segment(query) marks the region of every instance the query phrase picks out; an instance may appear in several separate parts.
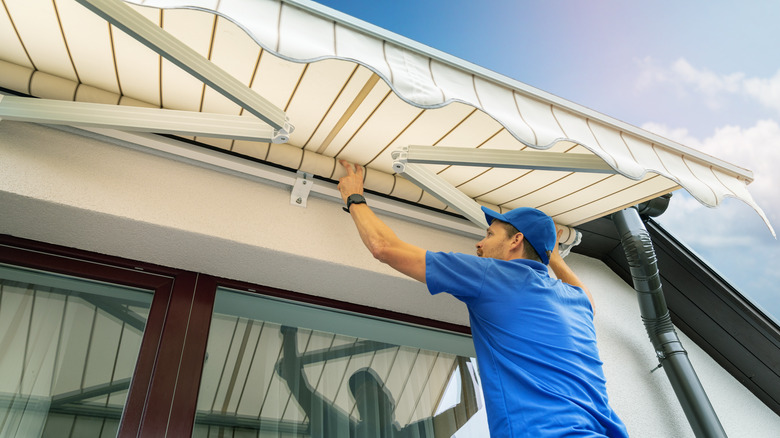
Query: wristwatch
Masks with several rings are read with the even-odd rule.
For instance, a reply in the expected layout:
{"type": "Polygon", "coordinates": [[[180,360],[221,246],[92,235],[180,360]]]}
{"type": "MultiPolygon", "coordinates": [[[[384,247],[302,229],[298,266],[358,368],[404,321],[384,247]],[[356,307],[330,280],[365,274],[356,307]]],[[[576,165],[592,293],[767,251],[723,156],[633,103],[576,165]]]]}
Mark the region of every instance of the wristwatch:
{"type": "Polygon", "coordinates": [[[346,207],[342,207],[344,211],[349,213],[350,209],[353,204],[366,204],[366,200],[364,196],[359,194],[351,194],[347,199],[346,207]]]}

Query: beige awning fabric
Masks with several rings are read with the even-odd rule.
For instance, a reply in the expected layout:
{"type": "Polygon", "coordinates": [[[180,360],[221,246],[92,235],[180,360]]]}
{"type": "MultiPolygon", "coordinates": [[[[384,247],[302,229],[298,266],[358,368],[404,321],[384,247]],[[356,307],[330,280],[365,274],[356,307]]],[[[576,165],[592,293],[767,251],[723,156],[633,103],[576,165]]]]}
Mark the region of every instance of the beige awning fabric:
{"type": "MultiPolygon", "coordinates": [[[[338,178],[342,172],[336,161],[341,158],[367,166],[366,188],[402,199],[445,210],[449,207],[393,172],[391,152],[408,145],[550,151],[558,153],[596,155],[617,172],[613,174],[553,170],[425,165],[480,204],[503,210],[527,205],[543,210],[561,224],[576,225],[683,187],[703,204],[715,207],[726,197],[737,197],[754,208],[771,229],[769,222],[746,188],[753,178],[751,172],[539,90],[308,1],[274,0],[148,0],[133,8],[284,111],[295,128],[286,144],[194,137],[196,141],[328,178],[338,178]]],[[[72,0],[6,0],[0,15],[0,87],[38,97],[244,116],[244,109],[72,0]]]]}

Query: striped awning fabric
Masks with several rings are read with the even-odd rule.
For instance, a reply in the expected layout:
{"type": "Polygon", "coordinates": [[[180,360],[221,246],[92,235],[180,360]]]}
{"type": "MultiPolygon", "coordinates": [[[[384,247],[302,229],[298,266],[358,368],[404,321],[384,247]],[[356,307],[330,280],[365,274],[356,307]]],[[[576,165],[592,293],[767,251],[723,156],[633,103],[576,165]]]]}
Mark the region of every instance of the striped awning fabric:
{"type": "MultiPolygon", "coordinates": [[[[502,210],[523,206],[540,208],[561,224],[576,225],[682,188],[706,206],[716,206],[726,197],[737,197],[754,208],[770,224],[746,188],[753,178],[749,171],[355,19],[312,2],[301,0],[148,0],[128,3],[137,11],[285,112],[294,129],[286,143],[279,144],[220,138],[191,137],[198,142],[328,178],[340,177],[339,158],[367,166],[366,188],[388,195],[444,210],[450,208],[393,171],[391,152],[410,145],[540,151],[600,157],[615,173],[438,165],[425,165],[480,204],[502,210]]],[[[6,0],[0,12],[0,87],[42,98],[164,108],[197,112],[253,116],[244,109],[73,0],[6,0]]]]}

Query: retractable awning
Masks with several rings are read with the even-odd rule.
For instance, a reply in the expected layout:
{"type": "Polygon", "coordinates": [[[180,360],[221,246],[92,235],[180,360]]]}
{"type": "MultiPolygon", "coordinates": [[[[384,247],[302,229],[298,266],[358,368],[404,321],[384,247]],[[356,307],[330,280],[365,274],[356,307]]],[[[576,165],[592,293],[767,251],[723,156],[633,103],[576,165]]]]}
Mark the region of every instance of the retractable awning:
{"type": "MultiPolygon", "coordinates": [[[[568,101],[305,0],[168,0],[129,2],[130,8],[160,27],[184,48],[166,56],[125,33],[123,17],[108,24],[100,9],[115,6],[113,1],[69,0],[6,0],[0,12],[0,87],[31,96],[57,100],[165,109],[209,115],[239,116],[256,121],[261,134],[251,137],[190,130],[190,138],[205,144],[327,178],[340,176],[339,158],[367,166],[366,187],[377,192],[443,210],[454,209],[393,171],[393,153],[409,146],[515,151],[529,163],[522,169],[487,165],[415,164],[481,204],[502,210],[528,205],[543,210],[563,225],[577,225],[683,187],[704,205],[715,207],[726,197],[735,197],[752,206],[770,227],[768,220],[745,187],[754,179],[751,172],[568,101]],[[190,51],[217,68],[200,76],[199,60],[190,57],[190,51]]],[[[143,121],[116,129],[155,130],[143,121]]],[[[54,115],[35,122],[66,123],[54,115]]],[[[14,111],[8,110],[2,117],[14,119],[14,111]]]]}

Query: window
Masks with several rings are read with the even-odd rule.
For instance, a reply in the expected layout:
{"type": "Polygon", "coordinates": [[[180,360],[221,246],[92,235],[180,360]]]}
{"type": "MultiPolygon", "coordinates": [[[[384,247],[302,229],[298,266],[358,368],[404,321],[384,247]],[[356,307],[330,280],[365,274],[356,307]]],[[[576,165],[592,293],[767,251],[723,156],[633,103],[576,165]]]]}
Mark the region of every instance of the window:
{"type": "Polygon", "coordinates": [[[4,265],[0,265],[0,436],[51,437],[73,436],[86,437],[116,436],[138,355],[153,296],[151,291],[4,265]]]}
{"type": "Polygon", "coordinates": [[[0,234],[0,436],[49,437],[225,436],[240,437],[359,436],[472,437],[488,436],[472,342],[464,327],[201,274],[12,237],[0,234]]]}
{"type": "Polygon", "coordinates": [[[154,436],[186,436],[191,431],[200,370],[189,363],[201,363],[216,284],[206,279],[198,283],[198,274],[69,248],[56,246],[0,234],[0,274],[2,293],[0,302],[0,436],[119,437],[154,436]],[[188,344],[187,334],[193,334],[188,344]]]}
{"type": "MultiPolygon", "coordinates": [[[[375,437],[408,436],[420,437],[451,436],[469,422],[482,405],[475,365],[469,357],[474,356],[472,341],[468,336],[357,314],[221,288],[217,290],[197,404],[197,411],[193,436],[272,436],[375,437]]],[[[487,436],[485,423],[478,434],[457,436],[487,436]]]]}

